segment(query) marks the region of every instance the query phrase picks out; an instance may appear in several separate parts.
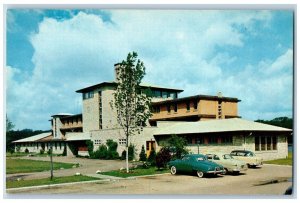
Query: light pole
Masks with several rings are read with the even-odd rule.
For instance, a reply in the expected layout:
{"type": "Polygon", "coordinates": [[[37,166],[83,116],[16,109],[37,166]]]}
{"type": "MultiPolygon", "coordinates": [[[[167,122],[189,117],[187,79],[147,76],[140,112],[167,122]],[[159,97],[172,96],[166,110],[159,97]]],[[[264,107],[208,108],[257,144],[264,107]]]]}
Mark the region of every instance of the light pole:
{"type": "Polygon", "coordinates": [[[51,165],[50,176],[51,181],[53,178],[53,165],[52,152],[52,142],[50,142],[50,163],[51,165]]]}

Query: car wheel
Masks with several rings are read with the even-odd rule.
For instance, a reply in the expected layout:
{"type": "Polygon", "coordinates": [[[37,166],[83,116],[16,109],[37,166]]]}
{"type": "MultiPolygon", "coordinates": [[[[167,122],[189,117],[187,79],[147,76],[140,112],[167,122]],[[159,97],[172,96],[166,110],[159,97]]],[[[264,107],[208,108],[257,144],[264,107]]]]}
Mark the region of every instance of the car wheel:
{"type": "Polygon", "coordinates": [[[229,172],[227,168],[224,168],[225,172],[226,173],[223,173],[227,175],[229,172]]]}
{"type": "Polygon", "coordinates": [[[205,175],[204,174],[203,172],[198,170],[197,172],[197,176],[200,178],[201,178],[205,175]]]}
{"type": "Polygon", "coordinates": [[[175,175],[177,171],[175,166],[172,166],[170,170],[171,174],[174,175],[175,175]]]}

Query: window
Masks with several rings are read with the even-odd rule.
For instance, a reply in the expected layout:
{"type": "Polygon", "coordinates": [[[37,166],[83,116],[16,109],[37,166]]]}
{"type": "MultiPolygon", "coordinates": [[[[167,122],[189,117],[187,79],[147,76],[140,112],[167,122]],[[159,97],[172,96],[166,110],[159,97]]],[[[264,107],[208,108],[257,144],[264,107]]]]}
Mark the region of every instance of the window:
{"type": "Polygon", "coordinates": [[[196,144],[204,144],[204,138],[202,137],[196,137],[195,140],[196,144]]]}
{"type": "Polygon", "coordinates": [[[273,150],[277,150],[277,137],[275,136],[273,137],[272,138],[272,148],[273,150]]]}
{"type": "Polygon", "coordinates": [[[62,143],[60,141],[59,146],[61,151],[62,145],[62,143]]]}
{"type": "Polygon", "coordinates": [[[101,140],[94,140],[94,144],[96,145],[100,145],[101,144],[101,140]]]}
{"type": "Polygon", "coordinates": [[[266,138],[267,137],[263,136],[261,138],[261,151],[265,151],[266,149],[266,138]]]}
{"type": "Polygon", "coordinates": [[[193,103],[193,107],[196,111],[198,105],[198,101],[196,100],[194,100],[193,103]]]}
{"type": "Polygon", "coordinates": [[[208,143],[211,144],[216,144],[217,142],[217,137],[215,136],[210,136],[208,139],[208,143]]]}
{"type": "Polygon", "coordinates": [[[260,141],[259,138],[261,137],[255,137],[255,151],[260,151],[260,141]]]}
{"type": "Polygon", "coordinates": [[[190,111],[190,101],[186,102],[186,107],[187,111],[190,111]]]}
{"type": "Polygon", "coordinates": [[[95,97],[94,96],[94,92],[92,91],[88,92],[83,93],[83,99],[87,99],[95,97]]]}
{"type": "Polygon", "coordinates": [[[153,91],[153,96],[157,98],[158,98],[162,97],[161,92],[162,91],[156,90],[153,91]]]}
{"type": "Polygon", "coordinates": [[[168,98],[168,92],[162,92],[162,98],[168,98]]]}
{"type": "Polygon", "coordinates": [[[277,150],[277,139],[279,139],[275,136],[259,136],[261,137],[257,136],[259,137],[255,137],[255,151],[264,151],[269,150],[267,151],[273,150],[277,150]]]}
{"type": "Polygon", "coordinates": [[[174,112],[177,112],[177,103],[175,103],[174,106],[174,112]]]}
{"type": "Polygon", "coordinates": [[[55,149],[57,149],[57,142],[55,142],[55,149]]]}
{"type": "Polygon", "coordinates": [[[218,101],[218,118],[221,119],[222,117],[222,101],[218,101]]]}
{"type": "Polygon", "coordinates": [[[170,113],[171,112],[171,108],[169,104],[168,103],[167,108],[168,113],[170,113]]]}
{"type": "Polygon", "coordinates": [[[176,99],[177,97],[177,93],[170,93],[170,96],[172,99],[176,99]]]}
{"type": "Polygon", "coordinates": [[[267,138],[267,150],[272,150],[271,146],[272,142],[271,138],[269,135],[267,138]]]}
{"type": "Polygon", "coordinates": [[[100,91],[98,92],[99,98],[99,129],[102,129],[103,128],[102,121],[102,92],[100,91]]]}
{"type": "Polygon", "coordinates": [[[119,144],[122,145],[126,145],[126,138],[121,138],[123,139],[119,139],[119,144]]]}
{"type": "Polygon", "coordinates": [[[221,138],[221,143],[233,144],[231,143],[233,143],[232,138],[232,136],[228,135],[230,136],[225,136],[221,138]]]}
{"type": "Polygon", "coordinates": [[[216,160],[220,160],[220,158],[216,155],[214,155],[213,159],[216,160]]]}
{"type": "Polygon", "coordinates": [[[151,108],[153,113],[160,113],[160,106],[154,106],[151,108]]]}

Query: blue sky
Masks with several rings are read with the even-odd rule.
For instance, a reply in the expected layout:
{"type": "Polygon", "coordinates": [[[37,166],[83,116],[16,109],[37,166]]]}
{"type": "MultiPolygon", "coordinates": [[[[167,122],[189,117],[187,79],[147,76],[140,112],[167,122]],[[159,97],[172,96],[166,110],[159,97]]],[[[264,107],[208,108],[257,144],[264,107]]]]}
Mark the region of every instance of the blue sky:
{"type": "Polygon", "coordinates": [[[57,10],[27,9],[9,9],[6,14],[6,112],[10,120],[16,125],[15,129],[50,129],[50,116],[61,112],[72,113],[81,113],[81,95],[74,92],[78,89],[104,81],[113,81],[113,65],[126,57],[128,52],[136,51],[146,67],[146,75],[144,82],[183,89],[182,97],[198,94],[216,95],[219,91],[225,96],[236,97],[242,100],[239,104],[239,115],[248,120],[265,119],[270,119],[281,116],[292,116],[293,104],[293,11],[284,10],[151,10],[57,10]]]}

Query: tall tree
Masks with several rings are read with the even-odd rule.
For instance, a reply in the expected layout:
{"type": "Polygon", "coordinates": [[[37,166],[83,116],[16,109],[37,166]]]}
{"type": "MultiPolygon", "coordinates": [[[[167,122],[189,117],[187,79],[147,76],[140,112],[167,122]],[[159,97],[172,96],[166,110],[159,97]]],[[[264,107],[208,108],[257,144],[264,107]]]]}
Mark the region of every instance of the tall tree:
{"type": "Polygon", "coordinates": [[[144,125],[151,115],[150,109],[151,99],[149,95],[145,93],[140,86],[140,84],[145,74],[145,67],[142,61],[136,58],[138,56],[136,52],[128,53],[127,59],[122,61],[117,72],[117,86],[116,90],[113,95],[115,99],[111,103],[111,107],[116,110],[118,122],[125,134],[126,138],[126,167],[127,173],[129,172],[128,159],[128,155],[129,137],[135,133],[140,133],[143,129],[144,125]]]}
{"type": "Polygon", "coordinates": [[[13,131],[13,129],[15,126],[8,118],[6,114],[6,132],[10,132],[12,129],[13,131]]]}

